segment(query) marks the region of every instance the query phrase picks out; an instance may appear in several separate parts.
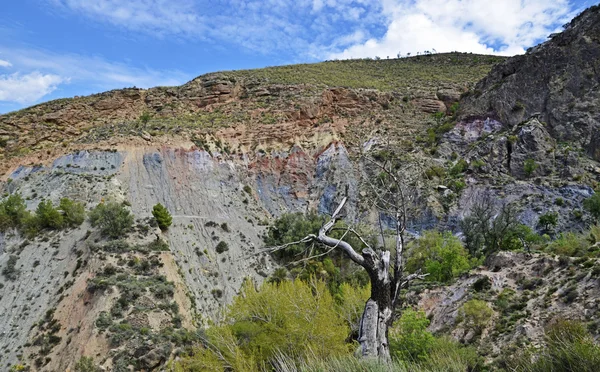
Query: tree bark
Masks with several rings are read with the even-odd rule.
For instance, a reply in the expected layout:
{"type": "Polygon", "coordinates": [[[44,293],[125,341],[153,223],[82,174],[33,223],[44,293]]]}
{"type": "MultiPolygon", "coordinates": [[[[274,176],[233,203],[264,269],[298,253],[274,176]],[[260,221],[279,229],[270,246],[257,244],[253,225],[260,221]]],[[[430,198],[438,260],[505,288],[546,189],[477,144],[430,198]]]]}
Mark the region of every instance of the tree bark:
{"type": "Polygon", "coordinates": [[[364,249],[363,254],[364,262],[363,266],[366,270],[370,277],[371,285],[371,295],[365,306],[364,312],[360,322],[359,331],[359,342],[361,346],[361,353],[363,357],[370,358],[378,358],[384,361],[390,360],[390,355],[388,339],[388,329],[391,324],[393,312],[392,289],[389,271],[390,253],[387,251],[382,251],[378,257],[372,249],[364,249]]]}

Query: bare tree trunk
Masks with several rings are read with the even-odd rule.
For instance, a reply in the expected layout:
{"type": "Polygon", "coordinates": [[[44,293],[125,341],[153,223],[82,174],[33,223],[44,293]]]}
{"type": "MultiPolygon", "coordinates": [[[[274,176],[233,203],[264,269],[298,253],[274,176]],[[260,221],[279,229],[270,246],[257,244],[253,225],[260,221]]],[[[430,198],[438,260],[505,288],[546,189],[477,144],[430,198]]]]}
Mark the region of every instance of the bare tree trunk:
{"type": "Polygon", "coordinates": [[[339,217],[341,211],[348,198],[344,198],[328,222],[321,227],[318,236],[310,235],[301,241],[315,240],[327,246],[340,249],[353,261],[364,268],[370,277],[371,287],[371,295],[365,306],[359,327],[359,340],[362,356],[366,358],[377,358],[385,363],[391,359],[388,338],[388,329],[392,324],[394,310],[398,305],[399,291],[415,279],[422,279],[425,275],[417,273],[402,277],[402,256],[403,247],[402,230],[399,224],[398,231],[396,251],[393,263],[395,267],[394,274],[390,270],[391,254],[389,250],[375,251],[354,231],[350,230],[356,234],[368,248],[359,253],[348,243],[340,239],[332,238],[328,234],[339,217]]]}
{"type": "Polygon", "coordinates": [[[386,361],[390,359],[389,345],[388,340],[388,327],[391,325],[393,312],[392,289],[389,271],[390,254],[389,251],[383,251],[378,257],[374,251],[366,248],[363,252],[364,262],[363,266],[367,271],[370,277],[371,285],[371,296],[367,302],[361,320],[359,330],[359,342],[361,346],[361,352],[363,357],[371,358],[375,357],[386,361]]]}

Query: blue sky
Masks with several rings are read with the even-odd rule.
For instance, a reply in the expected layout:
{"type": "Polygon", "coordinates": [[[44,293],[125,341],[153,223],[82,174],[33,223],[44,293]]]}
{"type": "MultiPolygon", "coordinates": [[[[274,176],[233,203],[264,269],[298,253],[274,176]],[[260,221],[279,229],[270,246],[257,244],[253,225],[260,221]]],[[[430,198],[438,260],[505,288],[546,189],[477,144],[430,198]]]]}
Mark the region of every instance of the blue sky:
{"type": "Polygon", "coordinates": [[[573,0],[253,0],[5,0],[0,13],[0,114],[52,99],[96,93],[107,90],[134,86],[146,88],[159,85],[178,85],[206,72],[336,59],[414,54],[427,50],[441,52],[458,50],[468,52],[510,55],[523,53],[525,49],[544,40],[580,11],[598,1],[573,0]]]}

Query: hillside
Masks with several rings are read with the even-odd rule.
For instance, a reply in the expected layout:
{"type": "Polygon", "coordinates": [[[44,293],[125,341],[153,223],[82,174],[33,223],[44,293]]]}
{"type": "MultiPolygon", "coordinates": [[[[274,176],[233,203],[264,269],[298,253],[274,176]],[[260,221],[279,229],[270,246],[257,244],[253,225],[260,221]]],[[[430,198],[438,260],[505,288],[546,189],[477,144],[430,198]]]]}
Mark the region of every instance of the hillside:
{"type": "Polygon", "coordinates": [[[565,31],[521,56],[511,58],[457,53],[426,55],[400,59],[337,61],[205,74],[179,87],[131,88],[44,103],[0,117],[0,187],[4,200],[20,195],[27,210],[36,212],[47,199],[57,206],[64,197],[82,204],[89,217],[99,205],[115,204],[132,216],[132,226],[113,237],[88,218],[77,224],[31,226],[26,210],[4,206],[6,216],[16,209],[19,221],[0,219],[0,365],[22,365],[36,371],[72,370],[81,356],[89,356],[106,370],[164,370],[166,363],[187,353],[204,337],[205,327],[218,323],[248,277],[258,285],[289,267],[266,251],[264,238],[275,219],[290,212],[331,213],[343,195],[350,199],[343,213],[347,223],[373,227],[393,224],[373,207],[367,180],[382,177],[365,156],[388,161],[395,156],[403,177],[412,182],[416,197],[407,228],[410,240],[417,242],[427,229],[445,230],[465,239],[464,222],[484,196],[490,200],[491,222],[509,202],[517,210],[515,221],[538,239],[487,257],[471,257],[470,269],[446,283],[427,282],[407,292],[407,302],[428,313],[430,331],[474,346],[488,366],[500,367],[505,356],[522,344],[542,346],[544,329],[556,316],[582,320],[598,340],[599,324],[597,235],[589,229],[596,217],[583,204],[593,195],[600,176],[597,146],[600,69],[599,7],[593,7],[571,22],[565,31]],[[474,299],[485,301],[494,311],[491,322],[475,333],[457,316],[464,303],[474,299]],[[172,226],[160,230],[151,211],[160,202],[172,215],[172,226]],[[562,233],[572,232],[579,251],[557,250],[562,233]],[[549,229],[539,220],[546,215],[557,216],[549,229]]]}

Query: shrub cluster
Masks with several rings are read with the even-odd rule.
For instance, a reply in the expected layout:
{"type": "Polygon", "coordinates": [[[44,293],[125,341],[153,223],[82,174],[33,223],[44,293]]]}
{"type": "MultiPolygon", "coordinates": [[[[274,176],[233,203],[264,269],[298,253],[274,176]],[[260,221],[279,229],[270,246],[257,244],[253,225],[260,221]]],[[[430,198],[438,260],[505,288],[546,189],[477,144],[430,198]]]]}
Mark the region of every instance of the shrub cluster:
{"type": "Polygon", "coordinates": [[[7,229],[14,228],[18,229],[29,236],[34,236],[39,230],[46,229],[57,230],[81,225],[85,218],[85,209],[83,204],[67,198],[61,199],[58,206],[54,206],[50,200],[42,200],[38,205],[33,213],[27,210],[26,204],[23,198],[18,194],[12,194],[0,203],[0,231],[6,231],[7,229]]]}
{"type": "Polygon", "coordinates": [[[125,205],[115,202],[109,202],[105,203],[101,203],[92,210],[89,217],[91,225],[100,229],[101,234],[112,239],[117,239],[122,237],[131,230],[134,222],[134,217],[126,207],[125,205]]]}
{"type": "Polygon", "coordinates": [[[448,232],[443,233],[436,231],[426,231],[422,237],[414,241],[409,244],[408,251],[408,258],[406,264],[406,270],[411,273],[415,272],[421,268],[430,275],[426,278],[431,281],[443,282],[447,282],[470,269],[474,263],[460,241],[457,237],[448,232]]]}

